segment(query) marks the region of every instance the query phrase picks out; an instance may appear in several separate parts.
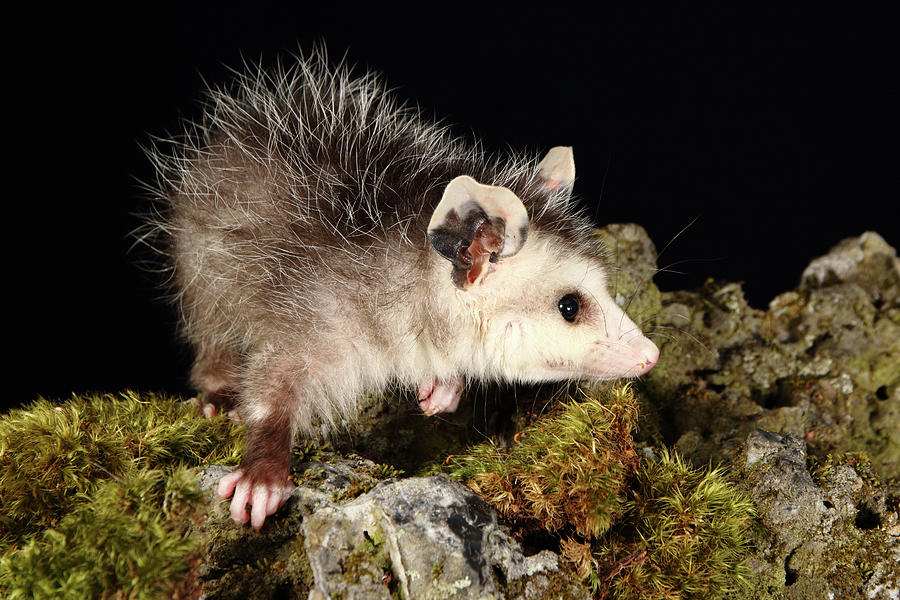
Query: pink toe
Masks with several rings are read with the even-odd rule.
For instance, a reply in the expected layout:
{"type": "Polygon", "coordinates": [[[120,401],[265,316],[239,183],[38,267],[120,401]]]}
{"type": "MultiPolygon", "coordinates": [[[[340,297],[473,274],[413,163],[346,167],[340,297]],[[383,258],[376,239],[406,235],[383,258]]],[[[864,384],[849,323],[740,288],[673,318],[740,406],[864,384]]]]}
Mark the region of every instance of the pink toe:
{"type": "Polygon", "coordinates": [[[236,523],[242,524],[247,522],[248,518],[246,506],[250,498],[249,484],[242,482],[236,489],[230,507],[231,516],[236,523]]]}
{"type": "Polygon", "coordinates": [[[275,513],[284,501],[285,497],[284,491],[280,490],[274,490],[270,496],[266,508],[266,515],[269,516],[275,513]]]}
{"type": "Polygon", "coordinates": [[[238,469],[222,477],[219,482],[217,491],[221,498],[227,498],[231,496],[237,483],[241,478],[243,474],[241,470],[238,469]]]}
{"type": "Polygon", "coordinates": [[[254,529],[259,530],[263,524],[267,515],[266,511],[270,497],[271,491],[268,486],[263,485],[255,488],[252,493],[251,524],[254,529]]]}

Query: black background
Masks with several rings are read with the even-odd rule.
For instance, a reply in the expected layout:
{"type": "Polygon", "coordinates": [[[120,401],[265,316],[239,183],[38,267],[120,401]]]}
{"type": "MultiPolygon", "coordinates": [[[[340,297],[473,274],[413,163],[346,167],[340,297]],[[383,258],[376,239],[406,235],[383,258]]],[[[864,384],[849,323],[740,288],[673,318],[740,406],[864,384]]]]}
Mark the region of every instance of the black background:
{"type": "Polygon", "coordinates": [[[672,241],[659,262],[681,273],[657,276],[662,289],[696,288],[707,277],[743,281],[750,304],[763,309],[773,296],[796,285],[803,267],[842,238],[877,229],[895,247],[899,242],[896,182],[896,45],[885,14],[758,7],[741,10],[607,9],[595,4],[591,12],[571,12],[566,3],[500,9],[442,4],[430,14],[386,7],[359,9],[340,2],[329,8],[255,2],[251,7],[150,5],[125,12],[50,8],[41,14],[14,15],[8,24],[20,37],[6,50],[4,95],[8,102],[5,146],[15,156],[6,169],[6,286],[11,381],[3,405],[16,405],[39,396],[64,397],[74,391],[135,389],[183,392],[190,353],[175,340],[175,313],[157,300],[153,280],[133,265],[140,255],[128,254],[128,232],[139,223],[130,215],[143,206],[138,181],[153,177],[139,146],[154,135],[178,132],[180,117],[197,117],[204,82],[224,83],[244,59],[266,63],[324,41],[333,57],[382,72],[402,98],[482,139],[489,149],[574,145],[578,173],[577,190],[599,222],[642,223],[660,249],[672,241]]]}

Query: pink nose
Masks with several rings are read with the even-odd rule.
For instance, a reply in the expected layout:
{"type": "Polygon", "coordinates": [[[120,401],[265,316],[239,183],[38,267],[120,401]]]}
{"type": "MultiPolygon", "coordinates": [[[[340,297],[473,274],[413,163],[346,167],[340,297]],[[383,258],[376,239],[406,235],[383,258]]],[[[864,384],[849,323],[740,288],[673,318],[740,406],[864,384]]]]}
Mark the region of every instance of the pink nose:
{"type": "Polygon", "coordinates": [[[637,366],[637,370],[634,376],[639,376],[648,372],[657,364],[659,357],[659,349],[652,341],[642,336],[634,342],[637,354],[644,357],[642,361],[637,366]]]}

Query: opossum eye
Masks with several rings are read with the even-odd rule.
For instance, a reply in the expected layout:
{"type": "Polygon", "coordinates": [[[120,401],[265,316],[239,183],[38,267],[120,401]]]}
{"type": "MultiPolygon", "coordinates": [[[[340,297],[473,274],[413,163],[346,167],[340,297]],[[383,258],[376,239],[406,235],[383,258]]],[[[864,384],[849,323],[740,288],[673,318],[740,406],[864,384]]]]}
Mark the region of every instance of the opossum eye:
{"type": "Polygon", "coordinates": [[[573,322],[578,314],[579,308],[579,302],[578,297],[574,294],[567,294],[558,300],[557,307],[564,319],[569,322],[573,322]]]}

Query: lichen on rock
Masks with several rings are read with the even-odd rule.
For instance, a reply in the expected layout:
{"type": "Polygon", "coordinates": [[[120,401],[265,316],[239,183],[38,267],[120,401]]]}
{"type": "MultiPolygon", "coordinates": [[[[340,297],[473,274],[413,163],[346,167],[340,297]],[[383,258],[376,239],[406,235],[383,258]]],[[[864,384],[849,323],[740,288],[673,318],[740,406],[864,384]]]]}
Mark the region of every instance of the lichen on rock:
{"type": "Polygon", "coordinates": [[[279,591],[296,597],[325,598],[546,598],[588,598],[587,589],[571,578],[568,570],[562,569],[555,554],[545,551],[527,557],[520,546],[503,530],[494,511],[484,501],[463,486],[441,475],[381,480],[367,492],[351,498],[339,493],[376,468],[375,464],[355,456],[348,459],[334,455],[323,462],[302,463],[298,470],[316,475],[301,480],[284,510],[259,533],[234,527],[222,505],[216,509],[206,527],[213,549],[201,574],[207,598],[272,597],[279,591]]]}
{"type": "Polygon", "coordinates": [[[758,552],[751,563],[755,572],[753,597],[762,599],[771,598],[900,598],[900,539],[897,535],[898,521],[896,500],[889,502],[887,492],[867,461],[859,455],[837,457],[831,456],[810,473],[805,441],[797,437],[755,430],[749,435],[734,464],[735,471],[743,478],[756,506],[765,529],[757,537],[758,552]]]}
{"type": "Polygon", "coordinates": [[[866,451],[885,478],[900,475],[900,268],[896,253],[874,232],[839,243],[829,254],[812,262],[797,290],[786,292],[773,299],[766,312],[748,306],[738,285],[710,281],[699,290],[664,293],[656,322],[670,334],[661,340],[660,364],[646,376],[649,395],[659,413],[663,439],[697,462],[728,462],[744,438],[756,428],[802,436],[816,454],[838,451],[866,451]]]}
{"type": "Polygon", "coordinates": [[[661,363],[644,378],[660,438],[696,464],[727,463],[753,499],[762,522],[755,542],[759,549],[751,558],[753,598],[811,598],[833,597],[898,598],[898,486],[889,479],[900,475],[900,262],[894,249],[873,232],[839,242],[826,256],[815,259],[803,273],[799,287],[775,297],[765,311],[749,307],[738,284],[709,281],[698,291],[663,292],[657,323],[671,334],[661,341],[661,363]],[[866,468],[850,468],[848,457],[852,457],[866,468]]]}

